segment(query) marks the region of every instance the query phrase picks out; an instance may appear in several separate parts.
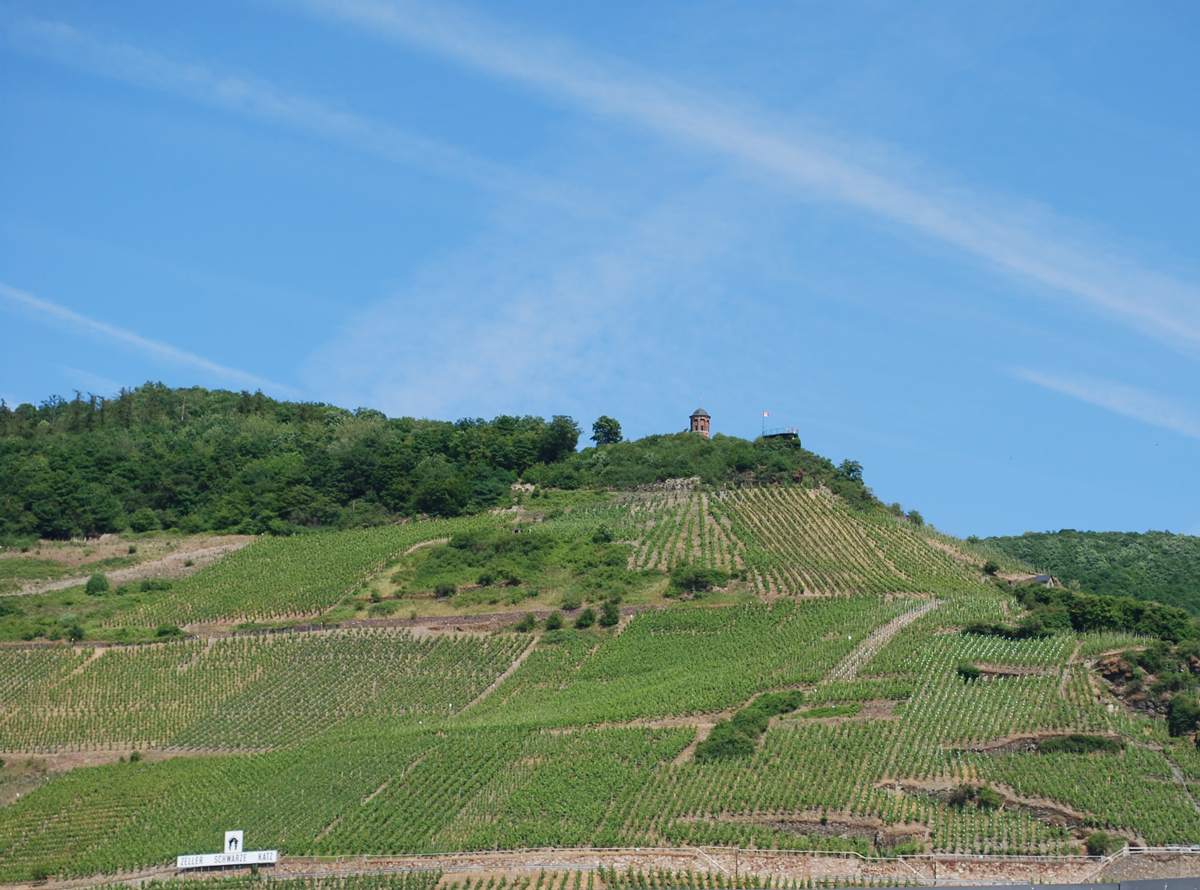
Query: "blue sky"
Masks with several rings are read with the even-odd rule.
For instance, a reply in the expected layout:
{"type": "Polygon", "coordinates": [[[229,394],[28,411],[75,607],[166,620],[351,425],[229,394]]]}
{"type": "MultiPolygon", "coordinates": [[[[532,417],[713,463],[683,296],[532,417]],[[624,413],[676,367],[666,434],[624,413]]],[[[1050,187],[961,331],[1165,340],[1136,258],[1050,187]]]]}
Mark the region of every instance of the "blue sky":
{"type": "Polygon", "coordinates": [[[77,3],[15,0],[0,3],[0,395],[11,405],[77,390],[104,394],[148,380],[229,388],[442,419],[506,413],[614,415],[631,437],[681,429],[701,398],[718,431],[752,438],[763,423],[798,427],[805,445],[835,460],[859,459],[874,490],[960,536],[1065,528],[1200,532],[1200,215],[1200,8],[1192,3],[414,3],[344,0],[77,3]]]}

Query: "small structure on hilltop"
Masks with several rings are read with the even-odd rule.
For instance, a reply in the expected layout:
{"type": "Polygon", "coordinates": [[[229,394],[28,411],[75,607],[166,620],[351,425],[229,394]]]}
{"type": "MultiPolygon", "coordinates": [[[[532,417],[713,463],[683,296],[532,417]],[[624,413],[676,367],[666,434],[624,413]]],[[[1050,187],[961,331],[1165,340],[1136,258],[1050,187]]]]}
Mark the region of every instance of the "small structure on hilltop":
{"type": "Polygon", "coordinates": [[[710,415],[700,406],[690,417],[690,432],[700,433],[706,438],[710,438],[710,415]]]}

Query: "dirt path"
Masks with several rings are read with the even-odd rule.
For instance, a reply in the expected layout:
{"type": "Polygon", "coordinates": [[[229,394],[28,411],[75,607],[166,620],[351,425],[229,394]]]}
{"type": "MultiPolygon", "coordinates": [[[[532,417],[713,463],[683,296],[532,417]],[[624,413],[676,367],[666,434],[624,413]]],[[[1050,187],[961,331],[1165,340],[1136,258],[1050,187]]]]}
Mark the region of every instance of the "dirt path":
{"type": "Polygon", "coordinates": [[[938,606],[940,601],[932,600],[893,619],[870,634],[836,666],[823,679],[822,684],[837,682],[847,682],[855,679],[858,671],[901,630],[938,606]]]}
{"type": "MultiPolygon", "coordinates": [[[[255,540],[252,536],[229,537],[220,543],[202,547],[188,546],[193,542],[183,541],[178,549],[161,557],[123,568],[105,572],[111,584],[116,585],[149,578],[162,578],[177,579],[193,574],[214,563],[226,555],[242,548],[255,540]]],[[[8,595],[20,595],[41,593],[73,587],[85,582],[87,575],[81,574],[66,578],[24,582],[19,589],[8,595]]],[[[90,564],[84,563],[76,568],[87,571],[90,564]]]]}
{"type": "Polygon", "coordinates": [[[458,712],[460,714],[477,704],[485,698],[518,669],[530,653],[534,650],[541,635],[537,634],[530,641],[528,645],[506,670],[502,673],[470,702],[458,712]]]}
{"type": "MultiPolygon", "coordinates": [[[[282,857],[277,865],[263,867],[263,875],[276,879],[386,873],[417,870],[440,870],[444,873],[443,886],[462,880],[506,876],[511,880],[540,872],[566,874],[603,868],[620,872],[657,870],[717,874],[744,887],[750,875],[782,881],[810,881],[832,878],[848,879],[860,884],[917,880],[921,884],[1079,883],[1092,879],[1116,858],[1098,860],[1082,856],[1042,857],[1008,857],[924,855],[893,859],[867,859],[855,854],[813,853],[709,847],[643,848],[589,848],[447,853],[430,855],[311,857],[282,857]]],[[[148,880],[206,876],[198,872],[178,870],[171,864],[108,876],[52,880],[35,884],[0,884],[4,890],[78,890],[103,884],[143,885],[148,880]]],[[[1175,858],[1185,857],[1192,869],[1200,865],[1200,855],[1175,853],[1175,858]]],[[[603,874],[595,874],[594,888],[605,890],[603,874]]],[[[244,875],[249,869],[225,870],[222,876],[244,875]]]]}
{"type": "Polygon", "coordinates": [[[1070,675],[1071,669],[1082,647],[1082,641],[1078,641],[1062,673],[1062,677],[1059,688],[1059,696],[1064,700],[1068,699],[1066,690],[1070,675]]]}

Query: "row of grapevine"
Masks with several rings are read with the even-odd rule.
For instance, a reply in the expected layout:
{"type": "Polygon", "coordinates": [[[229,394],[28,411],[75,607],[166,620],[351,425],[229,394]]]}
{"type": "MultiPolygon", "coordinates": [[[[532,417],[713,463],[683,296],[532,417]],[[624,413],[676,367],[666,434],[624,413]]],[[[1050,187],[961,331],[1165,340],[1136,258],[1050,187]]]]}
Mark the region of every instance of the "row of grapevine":
{"type": "Polygon", "coordinates": [[[207,641],[182,641],[149,646],[107,649],[96,659],[87,650],[64,663],[67,650],[21,650],[17,652],[30,674],[44,679],[0,700],[0,747],[4,750],[71,750],[169,744],[214,748],[256,748],[296,744],[347,720],[366,715],[387,715],[401,723],[443,718],[471,701],[511,664],[529,640],[513,635],[453,637],[418,639],[406,630],[377,629],[277,635],[245,635],[207,641]],[[63,664],[77,668],[65,673],[63,664]]]}
{"type": "Polygon", "coordinates": [[[811,601],[719,607],[689,607],[642,613],[616,637],[602,641],[588,634],[570,638],[554,646],[539,647],[481,706],[460,718],[473,724],[579,725],[718,711],[741,704],[758,691],[816,683],[871,631],[912,607],[908,600],[864,596],[811,601]]]}
{"type": "Polygon", "coordinates": [[[316,616],[337,604],[354,587],[382,569],[386,563],[414,544],[449,536],[464,529],[497,523],[496,517],[488,516],[433,521],[346,531],[263,538],[175,585],[170,594],[143,605],[131,616],[121,615],[119,620],[145,626],[168,624],[185,625],[212,621],[271,619],[316,616]]]}
{"type": "Polygon", "coordinates": [[[724,493],[714,503],[716,510],[730,518],[735,535],[747,543],[747,559],[767,592],[790,594],[827,594],[856,592],[923,591],[978,586],[977,573],[906,526],[889,517],[858,513],[834,498],[816,490],[787,487],[771,487],[724,493]]]}

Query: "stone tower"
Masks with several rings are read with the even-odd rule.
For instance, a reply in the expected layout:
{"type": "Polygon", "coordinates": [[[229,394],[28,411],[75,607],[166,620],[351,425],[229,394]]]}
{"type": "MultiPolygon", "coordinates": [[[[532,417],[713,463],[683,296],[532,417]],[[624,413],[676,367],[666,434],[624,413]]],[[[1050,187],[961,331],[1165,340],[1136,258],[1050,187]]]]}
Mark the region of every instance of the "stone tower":
{"type": "Polygon", "coordinates": [[[700,433],[706,438],[710,438],[710,415],[701,407],[696,410],[690,417],[690,432],[700,433]]]}

